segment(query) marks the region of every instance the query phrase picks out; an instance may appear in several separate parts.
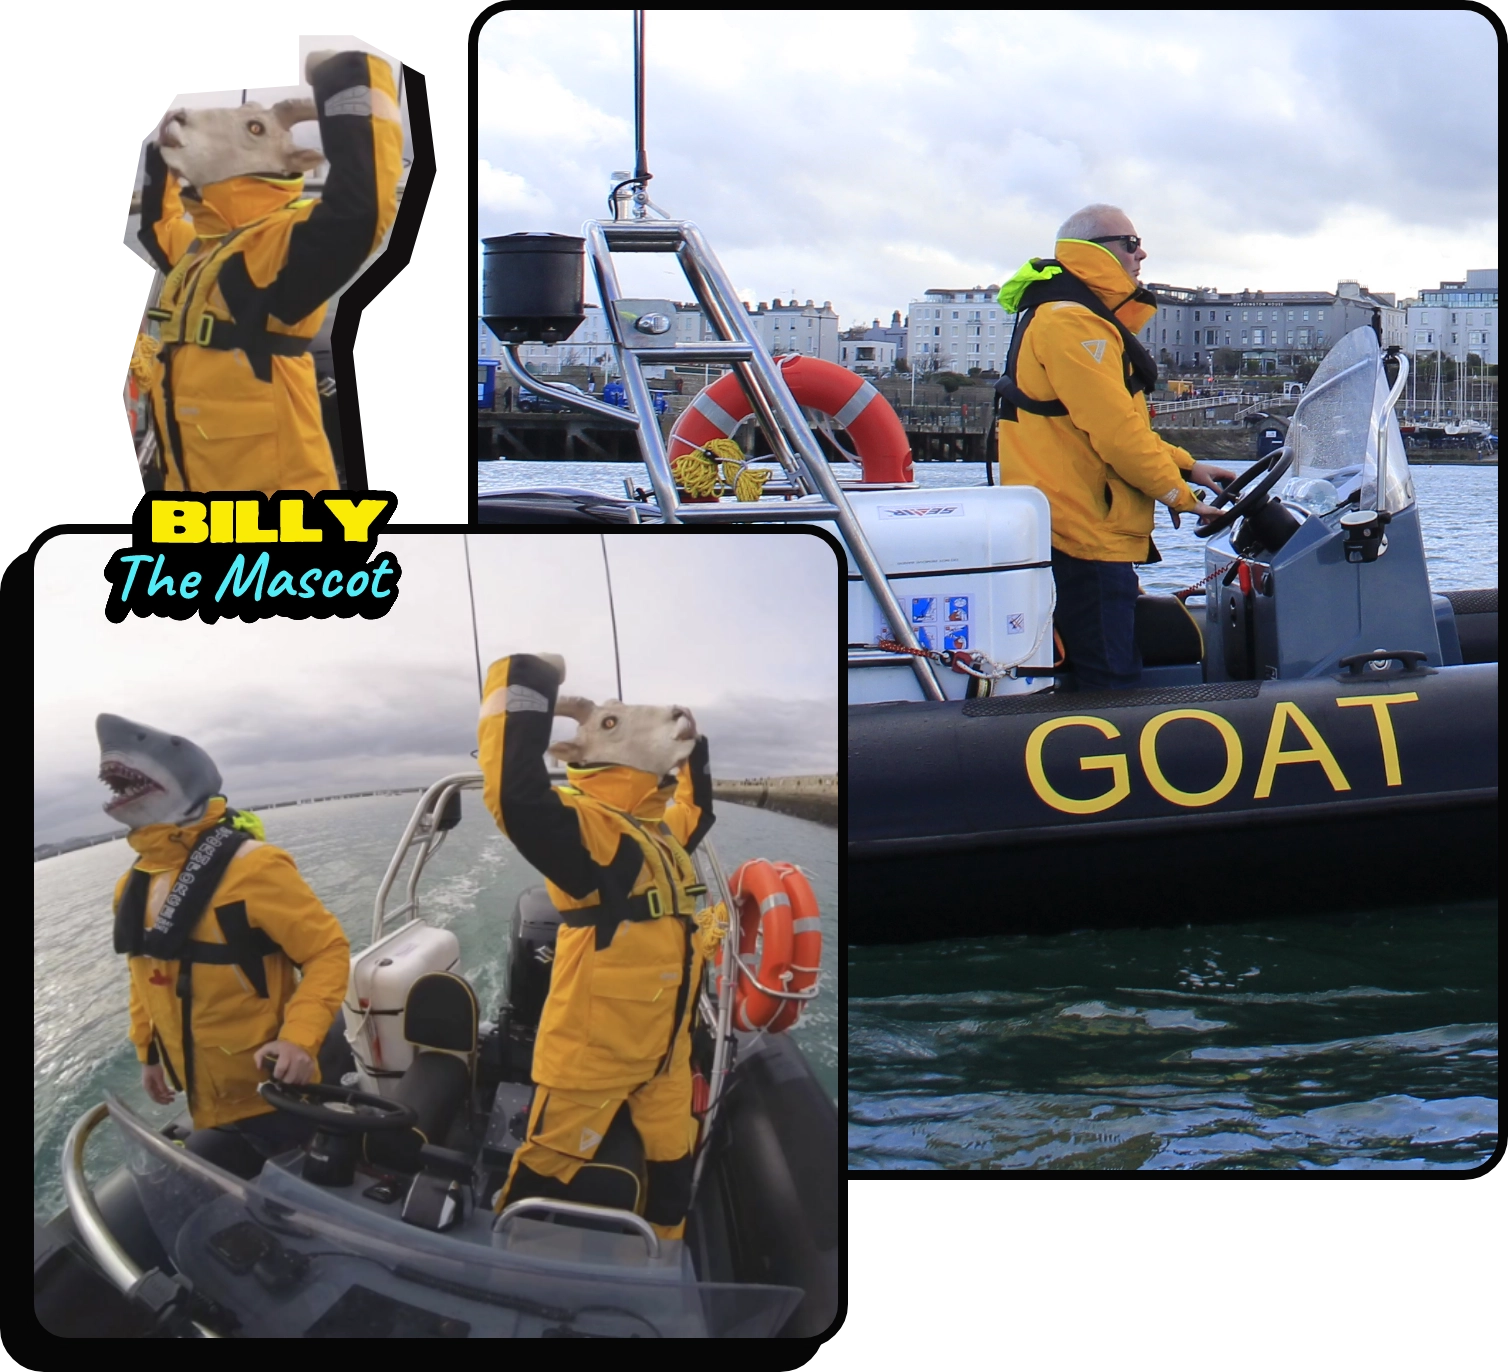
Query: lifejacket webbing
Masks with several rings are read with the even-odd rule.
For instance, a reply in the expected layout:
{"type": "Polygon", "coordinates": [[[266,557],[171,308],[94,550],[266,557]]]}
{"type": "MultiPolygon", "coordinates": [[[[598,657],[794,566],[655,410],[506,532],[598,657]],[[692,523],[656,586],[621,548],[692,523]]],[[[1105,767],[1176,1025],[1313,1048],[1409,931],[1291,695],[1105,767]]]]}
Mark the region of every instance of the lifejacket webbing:
{"type": "MultiPolygon", "coordinates": [[[[1084,306],[1113,326],[1120,335],[1123,346],[1124,380],[1130,395],[1154,390],[1158,374],[1155,361],[1136,337],[1085,282],[1053,259],[1033,259],[1033,266],[1039,269],[1055,266],[1063,268],[1048,279],[1033,282],[1020,294],[1021,305],[1002,376],[995,384],[997,418],[1016,423],[1018,409],[1043,417],[1066,417],[1069,411],[1060,400],[1037,400],[1023,393],[1015,380],[1017,363],[1022,340],[1040,305],[1060,301],[1070,301],[1084,306]]],[[[1155,303],[1156,297],[1141,286],[1130,298],[1142,303],[1155,303]]]]}
{"type": "Polygon", "coordinates": [[[670,1070],[679,1033],[691,990],[694,943],[694,930],[691,920],[685,916],[678,916],[677,921],[682,925],[685,944],[681,980],[677,994],[668,1046],[658,1074],[664,1074],[670,1070]]]}
{"type": "MultiPolygon", "coordinates": [[[[236,965],[243,971],[257,996],[266,999],[268,994],[264,957],[283,951],[265,930],[251,928],[242,900],[214,908],[225,943],[192,939],[190,935],[201,920],[233,856],[251,835],[233,826],[234,812],[228,810],[224,822],[206,831],[196,843],[166,900],[158,922],[151,930],[143,929],[151,874],[134,868],[116,912],[114,937],[116,952],[180,962],[175,990],[181,1002],[182,1086],[192,1112],[194,1085],[194,1049],[192,1029],[192,966],[195,961],[211,965],[236,965]],[[162,937],[153,938],[162,927],[162,937]]],[[[154,1028],[148,1064],[160,1057],[170,1078],[174,1077],[171,1061],[154,1028]]]]}
{"type": "Polygon", "coordinates": [[[269,331],[266,327],[267,311],[244,302],[240,310],[231,304],[230,293],[249,297],[266,294],[252,286],[243,253],[227,251],[242,234],[281,214],[292,212],[305,202],[295,201],[229,233],[206,254],[196,257],[197,239],[165,281],[149,317],[158,323],[164,347],[197,346],[229,351],[239,349],[245,353],[259,381],[271,382],[270,356],[299,356],[308,351],[312,340],[269,331]],[[234,318],[224,320],[211,312],[208,301],[217,284],[234,318]],[[249,307],[258,318],[241,318],[249,307]]]}

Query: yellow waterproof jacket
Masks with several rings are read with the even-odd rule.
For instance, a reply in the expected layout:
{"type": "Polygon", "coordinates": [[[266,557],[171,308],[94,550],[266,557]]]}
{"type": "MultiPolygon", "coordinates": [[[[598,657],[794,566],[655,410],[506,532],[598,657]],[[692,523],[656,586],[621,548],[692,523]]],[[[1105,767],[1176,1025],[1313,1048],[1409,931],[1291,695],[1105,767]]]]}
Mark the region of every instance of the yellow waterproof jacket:
{"type": "Polygon", "coordinates": [[[683,1071],[689,1056],[689,1028],[702,969],[702,955],[692,934],[697,892],[689,855],[713,822],[707,743],[702,738],[672,786],[660,787],[659,778],[629,767],[569,768],[567,787],[551,787],[544,761],[559,681],[552,667],[532,655],[517,655],[492,665],[478,727],[485,804],[524,858],[545,876],[549,895],[564,917],[557,939],[550,986],[534,1048],[533,1077],[538,1084],[558,1089],[626,1093],[662,1072],[683,1071]]]}
{"type": "MultiPolygon", "coordinates": [[[[349,972],[349,943],[339,924],[308,887],[285,850],[250,839],[236,851],[190,937],[196,942],[227,943],[216,911],[241,904],[251,930],[262,930],[280,949],[261,958],[267,994],[262,997],[238,965],[192,962],[193,1099],[189,1103],[195,1128],[211,1127],[271,1111],[255,1090],[267,1074],[252,1061],[255,1049],[277,1038],[294,1043],[316,1057],[342,1001],[349,972]]],[[[135,955],[128,959],[130,982],[130,1037],[142,1063],[161,1061],[170,1080],[181,1087],[184,1077],[182,1005],[177,993],[180,963],[135,955]]],[[[140,856],[116,886],[115,903],[119,905],[133,871],[150,873],[144,927],[150,928],[201,835],[224,819],[225,800],[215,797],[202,818],[183,825],[151,825],[131,831],[127,840],[140,856]]]]}
{"type": "Polygon", "coordinates": [[[152,331],[133,359],[133,376],[149,395],[167,490],[304,490],[314,494],[339,486],[333,456],[324,431],[313,359],[306,350],[325,319],[326,303],[380,246],[394,218],[403,143],[392,73],[386,62],[368,53],[340,53],[314,72],[314,93],[329,173],[319,202],[302,198],[303,177],[239,176],[204,187],[191,199],[154,144],[148,148],[139,240],[166,278],[148,315],[152,331]]]}
{"type": "MultiPolygon", "coordinates": [[[[1194,465],[1190,453],[1161,439],[1151,427],[1145,394],[1130,395],[1124,380],[1124,346],[1117,330],[1080,303],[1061,301],[1041,305],[1023,336],[1014,381],[1030,399],[1063,403],[1067,417],[1044,417],[1021,410],[1016,421],[998,423],[1000,484],[1037,486],[1051,505],[1053,547],[1086,560],[1132,562],[1148,560],[1155,500],[1182,514],[1198,503],[1182,476],[1194,465]]],[[[1086,241],[1065,239],[1056,242],[1055,259],[1088,285],[1133,335],[1154,316],[1155,306],[1132,300],[1138,287],[1108,248],[1086,241]]],[[[1001,304],[1014,311],[1027,268],[1001,290],[1001,304]]]]}

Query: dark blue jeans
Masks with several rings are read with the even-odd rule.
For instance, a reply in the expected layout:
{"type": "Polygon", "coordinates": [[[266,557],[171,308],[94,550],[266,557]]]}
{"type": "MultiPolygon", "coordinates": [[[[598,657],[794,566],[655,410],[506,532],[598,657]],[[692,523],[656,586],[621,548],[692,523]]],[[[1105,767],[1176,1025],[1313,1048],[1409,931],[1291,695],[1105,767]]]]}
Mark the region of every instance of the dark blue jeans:
{"type": "Polygon", "coordinates": [[[254,1116],[231,1124],[193,1131],[184,1144],[187,1149],[234,1174],[248,1179],[257,1176],[267,1158],[300,1146],[312,1136],[314,1127],[312,1123],[286,1113],[276,1112],[254,1116]]]}
{"type": "Polygon", "coordinates": [[[1076,558],[1053,548],[1052,565],[1057,597],[1054,625],[1063,642],[1072,676],[1059,679],[1059,691],[1133,688],[1138,685],[1143,664],[1134,633],[1138,577],[1133,563],[1092,561],[1076,558]]]}

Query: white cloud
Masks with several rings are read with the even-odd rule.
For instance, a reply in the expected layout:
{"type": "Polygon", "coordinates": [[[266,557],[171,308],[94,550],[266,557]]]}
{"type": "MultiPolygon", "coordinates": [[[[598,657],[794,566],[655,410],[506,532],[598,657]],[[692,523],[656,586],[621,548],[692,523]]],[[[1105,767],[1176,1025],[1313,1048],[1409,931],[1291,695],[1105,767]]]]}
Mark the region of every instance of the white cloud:
{"type": "MultiPolygon", "coordinates": [[[[601,544],[595,536],[540,534],[473,534],[469,539],[478,647],[474,648],[463,540],[458,534],[382,536],[403,569],[400,596],[383,619],[206,624],[134,617],[113,625],[101,613],[108,588],[99,571],[124,540],[116,535],[65,534],[47,541],[36,559],[35,743],[34,820],[39,838],[102,831],[94,719],[101,710],[180,731],[212,752],[230,787],[265,800],[435,779],[475,747],[476,651],[483,666],[512,651],[559,652],[566,660],[571,693],[602,700],[619,694],[601,544]]],[[[624,697],[691,707],[712,744],[715,776],[836,769],[838,561],[831,546],[809,533],[707,534],[608,534],[624,697]]]]}
{"type": "MultiPolygon", "coordinates": [[[[888,316],[930,286],[1002,280],[1027,257],[1049,251],[1055,226],[1083,202],[1122,203],[1149,242],[1148,278],[1186,285],[1322,288],[1347,275],[1402,295],[1496,259],[1496,40],[1484,17],[1469,11],[1351,11],[1290,11],[650,12],[647,27],[646,135],[654,198],[670,212],[696,220],[751,298],[831,299],[845,322],[888,316]]],[[[632,162],[633,101],[629,12],[498,15],[483,29],[482,50],[495,67],[534,73],[511,92],[483,83],[482,155],[553,200],[557,216],[507,226],[572,232],[601,213],[609,172],[632,162]]],[[[686,288],[660,274],[659,290],[683,299],[686,288]]],[[[482,231],[500,231],[485,212],[482,231]]]]}
{"type": "Polygon", "coordinates": [[[529,184],[523,177],[492,166],[485,158],[478,163],[478,202],[481,207],[507,215],[539,216],[547,218],[554,214],[554,206],[549,196],[529,184]]]}
{"type": "Polygon", "coordinates": [[[624,120],[597,107],[593,100],[573,91],[566,83],[569,77],[525,56],[504,65],[490,59],[478,57],[478,128],[485,133],[500,132],[518,143],[541,143],[558,150],[585,148],[623,137],[632,128],[624,120]]]}

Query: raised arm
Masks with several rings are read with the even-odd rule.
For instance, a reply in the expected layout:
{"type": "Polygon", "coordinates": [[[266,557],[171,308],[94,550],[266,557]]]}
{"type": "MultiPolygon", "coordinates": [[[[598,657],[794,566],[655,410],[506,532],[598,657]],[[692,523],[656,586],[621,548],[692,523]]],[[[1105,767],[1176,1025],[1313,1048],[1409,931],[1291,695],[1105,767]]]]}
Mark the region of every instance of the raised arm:
{"type": "Polygon", "coordinates": [[[551,787],[545,759],[562,672],[540,656],[517,654],[493,663],[488,672],[478,728],[479,760],[484,777],[484,802],[501,829],[530,864],[573,897],[582,898],[598,888],[603,871],[583,846],[578,818],[551,787]]]}
{"type": "Polygon", "coordinates": [[[673,802],[666,810],[665,821],[688,852],[693,852],[714,821],[708,742],[705,736],[698,736],[692,754],[680,768],[673,802]]]}
{"type": "Polygon", "coordinates": [[[378,250],[396,214],[403,137],[392,70],[383,59],[364,52],[342,52],[311,67],[310,78],[328,172],[321,199],[305,220],[292,227],[287,254],[273,281],[252,281],[268,290],[266,301],[270,314],[289,325],[309,315],[356,276],[365,261],[378,250]]]}
{"type": "Polygon", "coordinates": [[[159,270],[165,274],[178,263],[195,237],[193,226],[184,214],[177,176],[166,166],[157,142],[147,144],[145,168],[146,176],[141,195],[141,210],[138,240],[159,270]]]}

